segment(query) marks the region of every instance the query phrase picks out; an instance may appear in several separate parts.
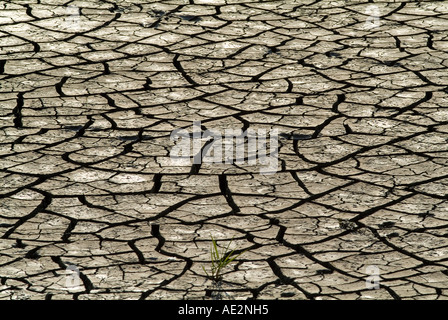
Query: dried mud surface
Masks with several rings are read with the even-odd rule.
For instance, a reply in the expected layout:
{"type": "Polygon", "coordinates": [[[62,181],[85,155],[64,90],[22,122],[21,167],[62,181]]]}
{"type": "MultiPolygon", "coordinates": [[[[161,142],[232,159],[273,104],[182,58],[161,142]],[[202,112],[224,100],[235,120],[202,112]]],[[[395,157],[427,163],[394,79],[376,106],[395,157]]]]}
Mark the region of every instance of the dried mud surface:
{"type": "Polygon", "coordinates": [[[246,0],[98,1],[71,1],[68,7],[55,0],[13,1],[0,3],[0,299],[205,299],[210,284],[201,268],[210,266],[210,235],[224,245],[233,238],[236,251],[247,250],[223,276],[227,297],[238,299],[443,299],[448,298],[448,204],[446,200],[448,179],[448,59],[448,2],[438,1],[376,1],[381,25],[371,28],[366,1],[254,1],[246,0]],[[278,171],[273,175],[260,175],[258,166],[205,163],[183,167],[170,164],[171,131],[188,127],[200,120],[203,128],[279,129],[278,171]],[[366,288],[367,266],[376,266],[380,273],[380,289],[366,288]],[[67,267],[79,268],[80,287],[66,287],[67,267]]]}

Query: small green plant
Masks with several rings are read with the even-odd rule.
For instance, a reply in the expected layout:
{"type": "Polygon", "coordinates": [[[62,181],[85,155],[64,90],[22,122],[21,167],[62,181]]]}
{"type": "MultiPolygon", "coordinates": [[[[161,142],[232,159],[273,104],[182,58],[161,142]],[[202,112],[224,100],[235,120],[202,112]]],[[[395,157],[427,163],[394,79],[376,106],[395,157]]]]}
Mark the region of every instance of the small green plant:
{"type": "Polygon", "coordinates": [[[202,267],[208,278],[215,282],[219,282],[222,278],[222,274],[223,269],[227,266],[244,252],[244,251],[234,256],[234,249],[229,251],[230,246],[233,240],[229,242],[227,246],[220,251],[219,251],[217,243],[215,239],[211,236],[212,243],[211,246],[211,263],[210,272],[209,274],[203,265],[202,267]]]}

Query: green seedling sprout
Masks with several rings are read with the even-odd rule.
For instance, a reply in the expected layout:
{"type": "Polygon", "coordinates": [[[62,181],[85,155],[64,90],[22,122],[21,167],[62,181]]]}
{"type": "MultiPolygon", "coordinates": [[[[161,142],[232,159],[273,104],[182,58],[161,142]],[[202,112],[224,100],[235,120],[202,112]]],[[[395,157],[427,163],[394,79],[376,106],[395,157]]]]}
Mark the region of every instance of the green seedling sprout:
{"type": "Polygon", "coordinates": [[[211,236],[212,241],[211,250],[211,266],[209,274],[203,265],[202,267],[208,278],[218,283],[222,278],[222,270],[243,253],[247,250],[235,255],[234,254],[235,249],[229,251],[230,244],[232,243],[233,239],[228,243],[227,247],[219,252],[216,240],[211,236]]]}

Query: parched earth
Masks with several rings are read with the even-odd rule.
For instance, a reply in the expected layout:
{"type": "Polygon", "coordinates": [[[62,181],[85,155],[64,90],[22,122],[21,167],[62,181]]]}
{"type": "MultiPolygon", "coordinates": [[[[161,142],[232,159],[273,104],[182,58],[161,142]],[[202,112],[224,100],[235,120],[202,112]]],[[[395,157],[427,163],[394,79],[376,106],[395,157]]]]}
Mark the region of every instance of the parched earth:
{"type": "MultiPolygon", "coordinates": [[[[223,273],[222,297],[236,299],[442,299],[448,298],[448,38],[448,1],[337,1],[303,0],[265,1],[236,0],[92,1],[17,0],[0,2],[0,299],[214,299],[217,295],[203,268],[210,269],[211,236],[221,245],[243,253],[223,273]],[[260,174],[260,163],[196,163],[182,166],[173,164],[169,155],[175,143],[170,134],[177,129],[192,130],[193,121],[201,121],[201,130],[250,129],[278,130],[278,166],[274,174],[260,174]]],[[[204,149],[217,141],[205,138],[200,141],[204,149]]]]}

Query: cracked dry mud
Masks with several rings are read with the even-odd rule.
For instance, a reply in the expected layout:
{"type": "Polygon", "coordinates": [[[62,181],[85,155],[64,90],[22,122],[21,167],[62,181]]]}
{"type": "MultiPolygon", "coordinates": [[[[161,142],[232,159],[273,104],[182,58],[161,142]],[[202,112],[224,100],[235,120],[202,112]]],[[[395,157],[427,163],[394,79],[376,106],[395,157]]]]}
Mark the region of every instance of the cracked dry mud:
{"type": "Polygon", "coordinates": [[[233,238],[236,251],[247,250],[224,275],[225,294],[235,299],[444,299],[448,297],[448,206],[447,200],[448,162],[448,1],[377,1],[380,26],[366,13],[372,2],[303,0],[273,1],[227,0],[115,1],[70,1],[66,6],[55,0],[0,1],[0,299],[206,299],[211,284],[201,268],[210,264],[210,235],[223,245],[233,238]],[[169,153],[174,144],[169,135],[176,128],[190,129],[193,121],[201,121],[202,129],[279,129],[278,172],[261,176],[258,166],[204,163],[190,166],[171,166],[169,153]],[[375,290],[366,287],[369,265],[379,269],[380,287],[375,290]],[[67,267],[79,268],[79,287],[67,287],[67,267]]]}

